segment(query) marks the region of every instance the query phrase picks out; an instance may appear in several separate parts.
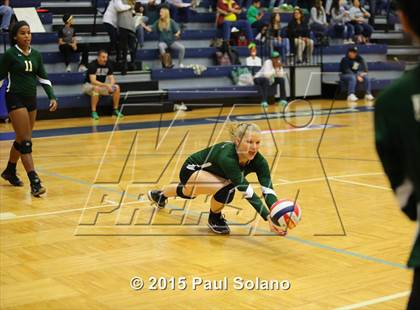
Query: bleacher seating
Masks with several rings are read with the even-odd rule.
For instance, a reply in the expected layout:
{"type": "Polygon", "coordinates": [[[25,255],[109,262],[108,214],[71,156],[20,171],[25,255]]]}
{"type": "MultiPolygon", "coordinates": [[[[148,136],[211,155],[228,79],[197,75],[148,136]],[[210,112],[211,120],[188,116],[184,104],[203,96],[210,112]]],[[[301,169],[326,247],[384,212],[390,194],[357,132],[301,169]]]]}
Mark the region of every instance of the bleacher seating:
{"type": "MultiPolygon", "coordinates": [[[[200,5],[198,12],[194,12],[182,35],[182,42],[186,45],[185,65],[198,64],[208,67],[201,75],[196,75],[192,69],[187,68],[161,69],[156,42],[156,34],[146,34],[146,42],[144,47],[137,52],[137,58],[152,69],[150,73],[144,72],[138,72],[129,75],[130,79],[125,79],[116,74],[118,80],[129,90],[167,90],[168,100],[173,101],[208,99],[220,99],[234,97],[254,97],[258,95],[256,87],[242,87],[233,85],[230,79],[231,66],[222,67],[214,65],[213,56],[217,49],[209,46],[210,40],[216,36],[217,31],[214,27],[215,13],[207,10],[210,6],[209,1],[203,0],[200,5]]],[[[46,8],[50,12],[40,13],[40,18],[46,29],[47,33],[33,33],[32,42],[34,47],[42,52],[44,62],[55,88],[61,108],[76,108],[89,107],[89,98],[80,93],[84,78],[84,74],[75,72],[71,73],[64,73],[65,67],[57,46],[58,37],[56,32],[62,25],[61,17],[64,12],[75,14],[75,28],[78,34],[78,41],[82,43],[89,43],[91,50],[91,61],[95,51],[106,46],[109,40],[101,24],[102,20],[100,12],[98,16],[97,37],[91,36],[94,9],[91,5],[91,1],[64,1],[56,0],[52,1],[20,0],[11,0],[11,5],[17,7],[24,7],[33,6],[46,8]]],[[[360,52],[367,61],[372,79],[372,87],[376,90],[382,89],[394,79],[401,75],[405,68],[405,62],[390,62],[388,42],[383,38],[385,44],[374,44],[359,46],[360,52]]],[[[338,44],[325,47],[322,51],[322,57],[323,83],[338,84],[338,78],[339,62],[348,49],[349,45],[338,44]]],[[[48,108],[48,101],[40,87],[38,95],[40,111],[48,108]]],[[[248,52],[246,47],[237,48],[243,64],[248,52]]],[[[291,13],[282,13],[282,23],[284,27],[291,18],[291,13]]],[[[103,11],[106,1],[98,0],[99,11],[103,11]]],[[[0,46],[8,42],[7,36],[0,36],[0,46]]],[[[75,71],[78,60],[76,56],[72,61],[75,71]]],[[[382,39],[378,39],[376,43],[380,43],[382,39]]],[[[395,18],[391,22],[398,22],[395,18]]]]}

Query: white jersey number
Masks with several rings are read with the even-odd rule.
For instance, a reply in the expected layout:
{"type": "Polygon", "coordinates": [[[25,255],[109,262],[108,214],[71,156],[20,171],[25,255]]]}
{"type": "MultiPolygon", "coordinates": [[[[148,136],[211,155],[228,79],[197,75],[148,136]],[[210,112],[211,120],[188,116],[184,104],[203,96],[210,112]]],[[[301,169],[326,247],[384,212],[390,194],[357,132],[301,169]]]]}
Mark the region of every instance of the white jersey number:
{"type": "Polygon", "coordinates": [[[32,72],[32,67],[33,69],[32,65],[32,62],[29,60],[30,61],[26,60],[25,61],[25,72],[32,72]]]}

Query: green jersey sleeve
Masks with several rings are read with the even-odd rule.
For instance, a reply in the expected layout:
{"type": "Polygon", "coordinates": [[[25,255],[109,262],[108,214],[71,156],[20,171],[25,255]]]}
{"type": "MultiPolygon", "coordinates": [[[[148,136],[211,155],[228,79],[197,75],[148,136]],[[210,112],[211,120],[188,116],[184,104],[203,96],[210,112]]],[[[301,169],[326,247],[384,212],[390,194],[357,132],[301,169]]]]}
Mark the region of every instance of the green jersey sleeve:
{"type": "Polygon", "coordinates": [[[7,77],[9,70],[11,62],[11,59],[10,54],[7,50],[6,52],[0,59],[0,85],[2,85],[3,80],[7,77]]]}
{"type": "Polygon", "coordinates": [[[44,67],[42,57],[40,53],[39,52],[37,56],[38,66],[38,72],[36,72],[37,77],[48,97],[51,100],[56,98],[54,94],[51,81],[49,79],[44,67]]]}
{"type": "Polygon", "coordinates": [[[220,166],[223,171],[225,175],[228,175],[230,180],[237,190],[244,194],[244,196],[257,212],[264,220],[268,220],[269,212],[263,204],[260,198],[256,194],[251,184],[247,181],[242,172],[237,161],[231,157],[220,162],[220,166]]]}

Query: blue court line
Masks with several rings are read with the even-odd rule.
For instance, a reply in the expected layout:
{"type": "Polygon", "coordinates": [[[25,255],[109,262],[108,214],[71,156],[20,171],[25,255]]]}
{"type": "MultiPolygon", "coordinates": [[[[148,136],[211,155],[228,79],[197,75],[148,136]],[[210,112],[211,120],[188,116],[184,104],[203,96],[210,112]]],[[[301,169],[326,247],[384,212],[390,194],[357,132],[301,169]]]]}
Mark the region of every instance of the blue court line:
{"type": "MultiPolygon", "coordinates": [[[[217,117],[210,117],[197,118],[171,121],[173,120],[152,121],[128,123],[122,123],[115,126],[115,124],[106,125],[88,126],[61,128],[46,129],[33,131],[32,137],[36,138],[62,136],[82,134],[109,132],[113,131],[115,129],[119,131],[142,129],[148,129],[162,127],[167,127],[171,125],[175,127],[211,124],[215,124],[217,117]]],[[[263,113],[261,114],[249,114],[230,116],[230,120],[242,122],[247,121],[254,121],[267,119],[276,119],[285,117],[282,113],[263,113]]],[[[333,109],[330,114],[343,114],[365,112],[369,112],[373,111],[373,107],[364,107],[350,108],[345,108],[333,109]]],[[[13,131],[0,133],[0,141],[15,139],[15,133],[13,131]]],[[[301,111],[298,113],[291,113],[287,114],[287,118],[302,117],[308,117],[310,111],[301,111]]],[[[324,115],[328,114],[330,110],[328,109],[314,110],[314,116],[324,115]]],[[[226,120],[226,116],[221,116],[219,121],[221,123],[226,120]]]]}
{"type": "MultiPolygon", "coordinates": [[[[330,251],[339,254],[347,255],[368,261],[378,263],[397,268],[405,270],[409,268],[406,265],[389,261],[383,259],[370,256],[363,254],[334,247],[313,241],[303,239],[298,237],[291,236],[287,236],[283,238],[303,244],[317,248],[330,251]]],[[[122,194],[122,191],[96,184],[92,184],[86,181],[70,177],[53,172],[38,168],[37,170],[47,175],[66,180],[86,186],[99,188],[116,193],[122,194]]],[[[256,231],[257,230],[263,233],[272,233],[267,230],[265,230],[257,227],[256,231]]],[[[138,199],[138,196],[126,193],[128,197],[135,199],[138,199]]],[[[188,211],[191,213],[196,213],[193,211],[188,211]]]]}

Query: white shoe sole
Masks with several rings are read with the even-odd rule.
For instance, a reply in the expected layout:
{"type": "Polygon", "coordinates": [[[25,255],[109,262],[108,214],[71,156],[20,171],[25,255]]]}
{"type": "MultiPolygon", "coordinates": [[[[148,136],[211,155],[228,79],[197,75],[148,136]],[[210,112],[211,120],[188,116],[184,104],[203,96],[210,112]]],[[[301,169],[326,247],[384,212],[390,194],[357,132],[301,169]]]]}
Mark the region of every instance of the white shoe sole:
{"type": "Polygon", "coordinates": [[[225,235],[230,234],[230,230],[229,230],[226,232],[221,232],[216,230],[209,224],[207,224],[207,225],[211,231],[212,231],[217,234],[221,235],[225,235]]]}
{"type": "Polygon", "coordinates": [[[151,205],[157,207],[158,209],[162,209],[165,207],[160,207],[157,202],[154,201],[151,196],[151,190],[147,192],[147,196],[149,200],[151,203],[151,205]]]}

